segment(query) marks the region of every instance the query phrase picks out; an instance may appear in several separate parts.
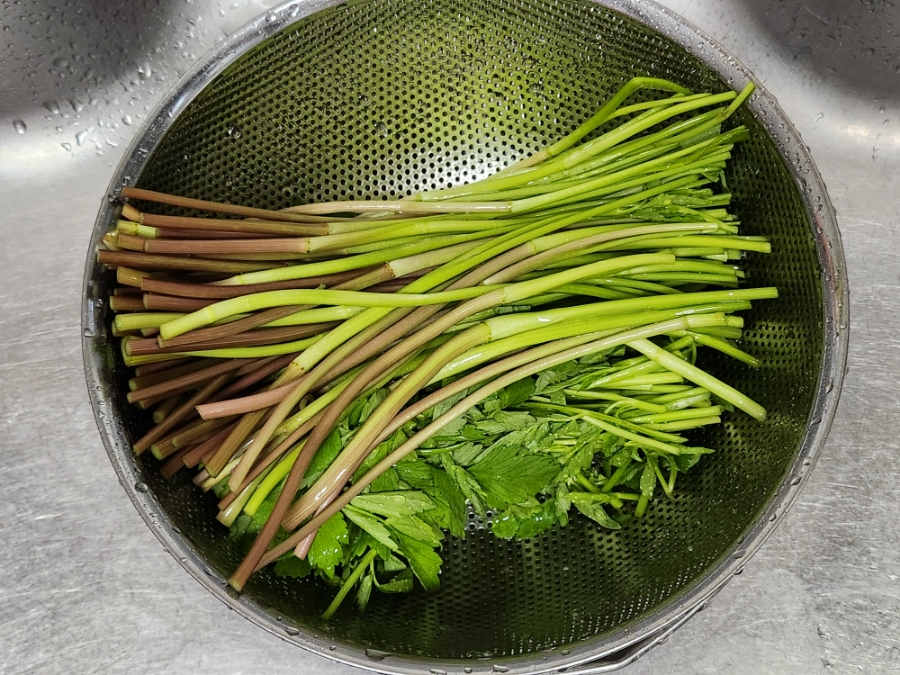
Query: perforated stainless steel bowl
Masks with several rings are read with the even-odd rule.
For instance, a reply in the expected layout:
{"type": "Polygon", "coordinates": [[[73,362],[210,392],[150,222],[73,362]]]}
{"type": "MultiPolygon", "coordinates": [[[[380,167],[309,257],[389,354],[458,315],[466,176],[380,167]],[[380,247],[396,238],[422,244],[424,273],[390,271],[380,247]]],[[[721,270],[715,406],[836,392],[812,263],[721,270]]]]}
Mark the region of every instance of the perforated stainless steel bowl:
{"type": "MultiPolygon", "coordinates": [[[[775,253],[747,260],[753,284],[779,286],[781,299],[764,303],[747,316],[746,347],[764,361],[759,371],[708,355],[704,363],[766,405],[772,415],[765,425],[735,414],[701,440],[719,451],[681,481],[675,499],[656,501],[646,518],[619,532],[608,532],[578,517],[568,526],[520,543],[497,540],[473,522],[465,540],[449,540],[440,593],[376,597],[365,614],[343,612],[329,623],[318,618],[332,593],[314,580],[288,580],[261,572],[239,598],[227,592],[224,580],[241,558],[214,518],[215,506],[184,477],[168,482],[130,453],[130,442],[149,422],[124,402],[125,375],[108,331],[110,315],[103,300],[112,278],[92,262],[101,236],[114,222],[118,207],[110,201],[99,212],[86,271],[84,321],[86,371],[101,434],[126,491],[161,541],[201,583],[233,609],[287,640],[340,661],[383,672],[545,672],[582,665],[578,672],[610,671],[643,653],[698,610],[765,540],[796,496],[819,452],[836,406],[846,354],[847,288],[839,237],[824,187],[799,138],[771,97],[760,89],[737,120],[751,128],[753,137],[737,149],[727,177],[745,232],[770,236],[775,253]]],[[[560,137],[594,111],[619,85],[634,75],[663,76],[700,91],[739,88],[751,77],[722,48],[674,15],[646,0],[368,0],[346,3],[301,0],[283,4],[222,42],[168,96],[138,135],[109,188],[111,199],[124,184],[278,209],[296,200],[380,198],[476,179],[560,137]]]]}

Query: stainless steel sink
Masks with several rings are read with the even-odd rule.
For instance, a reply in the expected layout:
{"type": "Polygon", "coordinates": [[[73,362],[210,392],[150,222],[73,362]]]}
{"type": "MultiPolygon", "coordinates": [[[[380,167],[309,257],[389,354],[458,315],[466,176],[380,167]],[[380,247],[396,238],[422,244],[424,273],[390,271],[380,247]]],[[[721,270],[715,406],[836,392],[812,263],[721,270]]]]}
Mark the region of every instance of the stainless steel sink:
{"type": "MultiPolygon", "coordinates": [[[[80,355],[79,314],[82,265],[93,220],[115,166],[143,119],[180,75],[221,38],[275,3],[156,0],[141,7],[100,0],[0,0],[0,415],[0,484],[6,497],[0,504],[0,561],[6,573],[0,585],[0,673],[140,673],[352,672],[277,640],[216,603],[158,545],[118,487],[94,425],[84,386],[80,355]]],[[[625,673],[890,673],[900,668],[900,502],[893,474],[900,446],[895,428],[900,411],[900,225],[900,4],[886,0],[843,2],[839,0],[665,0],[662,4],[700,26],[760,78],[799,129],[824,178],[838,214],[850,274],[853,331],[842,403],[825,451],[791,515],[735,581],[667,643],[626,669],[625,673]]]]}

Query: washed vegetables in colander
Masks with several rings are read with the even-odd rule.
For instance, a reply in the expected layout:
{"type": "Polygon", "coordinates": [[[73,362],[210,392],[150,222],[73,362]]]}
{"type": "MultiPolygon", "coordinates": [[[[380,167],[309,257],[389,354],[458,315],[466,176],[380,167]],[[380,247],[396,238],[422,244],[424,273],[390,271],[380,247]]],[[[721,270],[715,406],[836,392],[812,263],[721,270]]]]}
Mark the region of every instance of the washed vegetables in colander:
{"type": "Polygon", "coordinates": [[[605,528],[616,529],[643,515],[653,499],[672,495],[677,477],[713,449],[694,446],[685,431],[721,422],[724,412],[738,410],[764,421],[764,408],[695,365],[702,350],[716,350],[755,366],[757,360],[735,345],[751,302],[776,297],[774,288],[742,288],[741,257],[770,251],[764,238],[741,235],[722,173],[734,147],[748,132],[727,122],[749,93],[694,94],[664,79],[635,78],[576,131],[542,151],[483,180],[388,201],[350,201],[299,205],[279,211],[219,204],[127,187],[118,227],[107,235],[98,261],[115,269],[119,286],[110,299],[125,364],[135,368],[128,401],[152,411],[155,425],[133,445],[136,453],[152,452],[168,477],[184,467],[198,469],[194,483],[219,497],[219,519],[247,551],[229,583],[238,590],[264,565],[288,577],[314,574],[339,588],[328,617],[352,590],[363,608],[374,588],[387,593],[438,587],[444,537],[463,537],[474,513],[499,537],[524,539],[569,520],[572,508],[605,528]],[[154,203],[178,207],[163,215],[137,209],[154,203]]]}

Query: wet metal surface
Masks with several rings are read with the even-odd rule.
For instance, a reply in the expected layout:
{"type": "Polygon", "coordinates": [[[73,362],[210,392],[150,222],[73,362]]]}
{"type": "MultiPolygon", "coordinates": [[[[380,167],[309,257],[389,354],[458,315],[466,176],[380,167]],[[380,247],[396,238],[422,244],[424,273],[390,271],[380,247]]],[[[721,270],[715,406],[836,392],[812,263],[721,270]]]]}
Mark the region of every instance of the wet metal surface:
{"type": "MultiPolygon", "coordinates": [[[[234,615],[191,579],[161,547],[126,500],[100,442],[85,391],[80,353],[80,294],[83,257],[97,209],[116,164],[142,121],[174,82],[214,44],[273,3],[162,0],[123,8],[104,0],[20,2],[0,0],[0,453],[0,485],[6,498],[0,502],[0,564],[6,573],[0,583],[0,673],[194,673],[206,668],[218,673],[345,673],[358,672],[296,649],[234,615]]],[[[789,517],[738,577],[669,640],[623,673],[890,673],[900,669],[900,503],[893,478],[900,445],[895,429],[900,407],[900,224],[900,5],[887,1],[665,0],[662,4],[683,15],[720,42],[764,83],[802,134],[827,185],[841,227],[850,276],[853,332],[841,406],[822,458],[789,517]]]]}

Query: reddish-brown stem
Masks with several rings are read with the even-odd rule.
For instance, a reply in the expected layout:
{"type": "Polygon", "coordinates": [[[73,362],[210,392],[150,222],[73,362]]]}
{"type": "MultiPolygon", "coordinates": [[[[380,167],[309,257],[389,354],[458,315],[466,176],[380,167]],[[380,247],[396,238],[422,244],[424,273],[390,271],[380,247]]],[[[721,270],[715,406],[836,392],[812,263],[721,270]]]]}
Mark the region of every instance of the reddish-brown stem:
{"type": "Polygon", "coordinates": [[[183,459],[195,446],[189,446],[179,450],[167,458],[162,464],[160,468],[160,472],[163,477],[167,479],[173,478],[178,471],[184,467],[183,459]]]}
{"type": "Polygon", "coordinates": [[[294,353],[273,358],[262,366],[243,376],[233,382],[226,387],[217,395],[216,400],[226,400],[232,396],[243,391],[253,385],[287,366],[298,354],[294,353]]]}
{"type": "Polygon", "coordinates": [[[125,312],[144,311],[145,308],[142,299],[130,296],[113,296],[109,298],[109,308],[115,312],[125,312]]]}
{"type": "Polygon", "coordinates": [[[134,242],[128,241],[128,246],[119,246],[131,250],[142,250],[147,253],[160,254],[193,255],[224,254],[255,253],[306,253],[309,247],[307,238],[242,239],[223,239],[217,240],[187,239],[183,240],[163,239],[145,239],[138,237],[133,238],[140,240],[141,248],[130,248],[134,242]]]}
{"type": "Polygon", "coordinates": [[[130,404],[162,395],[171,395],[188,390],[220,375],[236,370],[252,360],[246,359],[233,359],[190,374],[175,378],[159,384],[129,392],[127,398],[130,404]]]}
{"type": "Polygon", "coordinates": [[[275,448],[257,462],[248,474],[237,491],[230,492],[218,504],[219,509],[227,508],[244,489],[274,462],[281,458],[294,444],[316,426],[322,415],[321,411],[299,427],[275,448]]]}
{"type": "Polygon", "coordinates": [[[211,218],[169,216],[138,212],[138,214],[129,213],[129,215],[135,215],[142,224],[172,231],[195,233],[206,231],[223,232],[229,237],[239,236],[245,234],[261,234],[267,236],[308,236],[323,235],[328,233],[327,226],[323,223],[315,223],[293,224],[268,220],[230,220],[211,218]]]}
{"type": "MultiPolygon", "coordinates": [[[[205,462],[205,467],[211,476],[218,476],[246,439],[261,422],[267,411],[256,411],[243,416],[235,426],[229,435],[222,443],[209,460],[205,462]]],[[[208,423],[215,423],[219,420],[209,420],[208,423]]]]}
{"type": "Polygon", "coordinates": [[[161,295],[153,293],[143,295],[142,301],[145,309],[153,311],[181,312],[188,313],[196,311],[211,304],[216,301],[208,300],[161,295]]]}
{"type": "Polygon", "coordinates": [[[160,347],[156,338],[131,340],[128,344],[127,351],[130,356],[175,353],[186,351],[199,351],[241,347],[270,345],[293,341],[319,334],[335,326],[336,322],[259,329],[225,337],[184,345],[160,347]]]}
{"type": "Polygon", "coordinates": [[[159,339],[160,347],[181,347],[173,351],[184,351],[188,346],[194,351],[194,345],[220,339],[247,332],[264,325],[284,318],[309,307],[292,305],[271,308],[260,311],[242,319],[216,326],[212,326],[191,331],[167,340],[159,339]]]}
{"type": "Polygon", "coordinates": [[[229,274],[238,274],[271,269],[275,267],[280,267],[286,264],[273,261],[257,263],[236,261],[232,262],[190,257],[158,255],[125,251],[117,251],[99,250],[98,255],[98,264],[112,266],[126,266],[149,270],[172,270],[214,272],[229,274]]]}
{"type": "Polygon", "coordinates": [[[293,280],[249,285],[238,285],[190,284],[156,279],[146,278],[146,284],[142,286],[144,291],[182,297],[205,298],[219,300],[268,291],[314,288],[321,286],[331,287],[362,275],[374,268],[368,267],[357,270],[293,280]]]}
{"type": "Polygon", "coordinates": [[[219,431],[217,434],[208,440],[192,448],[191,451],[184,456],[183,461],[184,466],[191,468],[197,466],[203,458],[216,449],[230,434],[236,423],[232,423],[219,431]]]}
{"type": "Polygon", "coordinates": [[[128,383],[131,391],[154,385],[185,375],[196,372],[216,363],[216,361],[209,359],[198,359],[186,364],[164,370],[131,378],[128,383]]]}
{"type": "Polygon", "coordinates": [[[263,239],[272,236],[267,234],[252,232],[232,232],[217,230],[185,230],[162,228],[157,228],[157,239],[222,239],[226,238],[235,239],[263,239]]]}
{"type": "Polygon", "coordinates": [[[175,359],[168,361],[162,361],[143,364],[135,367],[134,372],[136,377],[140,377],[172,368],[178,367],[192,360],[195,357],[186,357],[181,359],[175,359]]]}
{"type": "Polygon", "coordinates": [[[172,444],[176,449],[195,444],[200,443],[211,438],[224,426],[228,423],[227,419],[218,420],[203,421],[195,425],[172,436],[171,439],[172,444]]]}
{"type": "Polygon", "coordinates": [[[235,205],[178,196],[132,187],[124,187],[120,193],[123,198],[130,198],[185,208],[281,222],[309,222],[307,217],[301,214],[235,205]]]}
{"type": "Polygon", "coordinates": [[[160,423],[148,432],[133,445],[135,453],[140,454],[171,430],[179,423],[196,415],[195,407],[205,401],[228,381],[230,374],[224,374],[212,380],[200,389],[189,399],[177,408],[160,423]]]}

